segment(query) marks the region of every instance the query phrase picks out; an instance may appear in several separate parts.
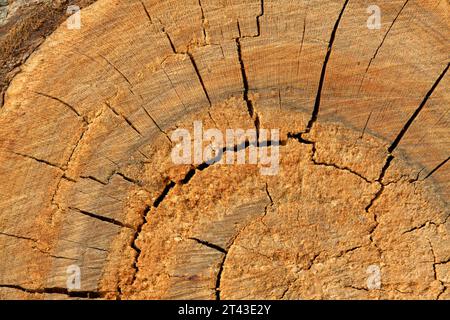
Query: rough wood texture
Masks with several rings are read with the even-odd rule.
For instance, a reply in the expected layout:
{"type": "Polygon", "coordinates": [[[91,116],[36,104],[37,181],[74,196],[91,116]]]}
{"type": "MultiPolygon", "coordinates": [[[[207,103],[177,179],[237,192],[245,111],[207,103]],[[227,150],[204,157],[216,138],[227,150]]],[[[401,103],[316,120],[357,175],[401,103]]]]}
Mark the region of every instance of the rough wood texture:
{"type": "Polygon", "coordinates": [[[450,298],[449,143],[449,2],[445,0],[314,1],[266,0],[229,1],[213,0],[145,0],[139,1],[99,0],[82,11],[82,29],[69,31],[63,23],[30,57],[8,87],[0,114],[0,297],[31,299],[99,298],[120,299],[175,299],[182,298],[221,299],[260,298],[275,299],[450,298]],[[274,176],[262,176],[257,165],[175,165],[171,160],[171,133],[177,128],[192,129],[193,121],[203,121],[204,128],[280,128],[280,172],[274,176]],[[366,8],[373,3],[382,9],[382,29],[368,30],[366,8]],[[81,267],[81,289],[73,291],[66,289],[67,267],[74,264],[81,267]],[[368,266],[380,267],[381,288],[367,288],[368,266]]]}

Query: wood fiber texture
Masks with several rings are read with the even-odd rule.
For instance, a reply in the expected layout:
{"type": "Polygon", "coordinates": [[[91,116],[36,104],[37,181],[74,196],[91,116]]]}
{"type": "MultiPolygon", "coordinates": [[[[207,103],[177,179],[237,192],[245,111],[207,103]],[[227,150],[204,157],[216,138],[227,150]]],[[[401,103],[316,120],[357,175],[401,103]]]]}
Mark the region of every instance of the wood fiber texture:
{"type": "MultiPolygon", "coordinates": [[[[448,0],[227,0],[99,0],[95,1],[60,1],[59,6],[80,3],[82,28],[68,29],[59,10],[50,25],[38,26],[23,44],[7,47],[8,39],[19,39],[29,16],[2,26],[2,88],[6,90],[0,112],[0,299],[450,299],[449,141],[449,119],[450,4],[448,0]],[[171,156],[173,131],[182,127],[193,133],[195,121],[201,121],[205,129],[280,129],[279,173],[273,176],[261,175],[261,164],[174,164],[171,156]],[[68,266],[81,267],[81,289],[67,289],[68,266]],[[381,8],[381,29],[368,29],[368,7],[375,4],[381,8]],[[380,286],[373,288],[368,283],[374,266],[379,272],[380,286]],[[46,40],[30,45],[43,34],[46,40]]],[[[257,146],[258,152],[273,150],[274,146],[257,146]]]]}

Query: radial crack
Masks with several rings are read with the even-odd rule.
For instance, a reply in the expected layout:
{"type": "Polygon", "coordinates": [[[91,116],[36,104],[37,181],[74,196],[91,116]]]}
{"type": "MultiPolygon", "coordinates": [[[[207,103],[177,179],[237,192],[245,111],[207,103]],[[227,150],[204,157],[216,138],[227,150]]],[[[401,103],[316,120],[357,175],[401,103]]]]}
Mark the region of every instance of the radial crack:
{"type": "Polygon", "coordinates": [[[24,240],[31,241],[35,243],[39,242],[38,241],[38,240],[28,237],[17,235],[12,234],[4,232],[1,232],[0,230],[0,235],[11,237],[24,240]]]}
{"type": "Polygon", "coordinates": [[[238,56],[243,84],[243,99],[245,102],[251,119],[253,119],[257,135],[257,141],[259,141],[260,127],[260,121],[259,116],[256,112],[251,99],[250,100],[248,94],[249,90],[248,79],[242,55],[241,40],[241,33],[239,25],[239,21],[237,24],[239,32],[239,37],[235,39],[236,43],[238,56]]]}
{"type": "Polygon", "coordinates": [[[106,61],[108,65],[110,65],[123,79],[127,82],[130,87],[133,87],[132,83],[130,81],[126,75],[125,77],[125,74],[111,62],[104,56],[100,54],[97,54],[106,61]]]}
{"type": "Polygon", "coordinates": [[[375,51],[373,55],[370,59],[368,64],[365,70],[365,73],[361,82],[359,89],[360,90],[364,81],[365,77],[365,76],[368,72],[371,65],[373,61],[377,56],[379,51],[383,45],[385,41],[393,26],[397,20],[409,1],[410,0],[406,0],[389,27],[383,38],[381,42],[375,51]]]}
{"type": "Polygon", "coordinates": [[[261,0],[260,5],[260,14],[256,16],[257,30],[257,36],[255,37],[259,37],[261,34],[260,23],[260,19],[264,14],[264,0],[261,0]]]}
{"type": "Polygon", "coordinates": [[[317,93],[313,110],[311,118],[308,123],[306,129],[306,133],[310,132],[311,129],[316,121],[318,117],[320,107],[322,91],[325,79],[327,68],[328,62],[331,55],[332,50],[336,34],[342,17],[349,1],[350,0],[346,0],[341,10],[337,20],[332,31],[330,39],[324,61],[319,81],[317,93]]]}
{"type": "Polygon", "coordinates": [[[11,151],[13,154],[29,159],[33,160],[39,163],[44,164],[62,171],[64,171],[64,169],[58,165],[47,160],[41,159],[30,155],[24,154],[19,152],[11,151]]]}
{"type": "Polygon", "coordinates": [[[153,24],[153,22],[148,10],[147,9],[143,1],[141,0],[140,1],[140,2],[142,6],[147,17],[151,24],[153,24]]]}
{"type": "Polygon", "coordinates": [[[94,213],[84,210],[78,209],[80,208],[71,207],[69,206],[68,208],[75,211],[87,216],[97,219],[101,221],[109,223],[122,227],[132,229],[134,230],[134,228],[129,225],[115,219],[108,217],[107,217],[94,213]]]}
{"type": "Polygon", "coordinates": [[[431,176],[447,163],[449,161],[450,157],[449,157],[443,161],[439,164],[427,174],[423,180],[424,180],[430,177],[431,176]]]}
{"type": "Polygon", "coordinates": [[[223,248],[217,245],[204,240],[198,239],[200,238],[190,237],[189,240],[192,240],[202,245],[213,249],[225,254],[228,252],[223,248]]]}
{"type": "Polygon", "coordinates": [[[208,102],[209,106],[208,114],[210,118],[217,127],[217,124],[213,118],[210,111],[212,105],[210,97],[208,93],[202,77],[200,73],[196,62],[193,56],[190,52],[185,53],[187,54],[193,66],[198,79],[205,95],[208,102]]]}
{"type": "Polygon", "coordinates": [[[207,36],[205,26],[205,17],[204,10],[202,5],[201,0],[198,0],[198,4],[200,8],[201,12],[201,20],[202,32],[205,45],[207,42],[207,36]]]}
{"type": "Polygon", "coordinates": [[[398,145],[405,134],[408,130],[411,125],[420,113],[435,90],[449,69],[450,63],[447,64],[447,65],[434,83],[431,88],[427,93],[419,106],[414,112],[405,124],[391,145],[388,149],[388,152],[391,153],[395,150],[398,145]]]}

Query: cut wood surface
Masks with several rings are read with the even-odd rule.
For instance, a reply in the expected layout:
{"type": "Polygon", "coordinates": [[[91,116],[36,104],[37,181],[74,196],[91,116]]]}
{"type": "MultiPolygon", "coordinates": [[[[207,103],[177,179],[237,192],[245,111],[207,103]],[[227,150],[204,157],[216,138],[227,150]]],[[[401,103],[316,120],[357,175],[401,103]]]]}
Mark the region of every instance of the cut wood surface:
{"type": "Polygon", "coordinates": [[[211,0],[99,0],[81,11],[81,29],[69,30],[64,22],[23,63],[7,88],[0,114],[0,299],[10,299],[450,299],[449,122],[450,1],[446,0],[257,0],[235,1],[211,0]],[[193,132],[194,121],[201,121],[205,129],[280,129],[280,166],[278,175],[262,176],[259,164],[209,164],[177,165],[171,160],[172,134],[179,127],[193,132]],[[368,7],[375,4],[381,8],[382,29],[368,29],[368,7]],[[68,268],[75,265],[81,270],[81,288],[67,289],[68,268]],[[369,283],[375,266],[381,285],[373,289],[369,283]]]}

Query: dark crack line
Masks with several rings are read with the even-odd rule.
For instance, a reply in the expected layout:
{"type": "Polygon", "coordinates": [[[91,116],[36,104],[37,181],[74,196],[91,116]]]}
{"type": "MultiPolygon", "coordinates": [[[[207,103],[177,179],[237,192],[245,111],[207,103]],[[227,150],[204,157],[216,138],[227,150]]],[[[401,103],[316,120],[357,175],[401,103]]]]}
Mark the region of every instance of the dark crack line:
{"type": "MultiPolygon", "coordinates": [[[[101,55],[100,55],[117,73],[121,75],[121,76],[128,84],[129,90],[132,95],[140,97],[139,98],[143,103],[143,99],[141,95],[136,95],[136,94],[133,90],[133,85],[130,80],[126,77],[124,73],[112,63],[105,57],[101,55]]],[[[172,142],[170,138],[169,138],[167,134],[159,125],[154,118],[149,112],[146,108],[141,105],[141,109],[143,109],[146,114],[161,133],[163,133],[169,141],[171,144],[172,142]]],[[[110,104],[106,103],[107,105],[115,114],[121,116],[142,138],[142,135],[140,131],[136,128],[128,118],[113,109],[110,104]]]]}
{"type": "Polygon", "coordinates": [[[447,163],[449,161],[450,157],[449,157],[443,161],[439,164],[427,174],[423,180],[424,180],[430,177],[431,176],[447,163]]]}
{"type": "Polygon", "coordinates": [[[221,300],[221,289],[220,291],[222,274],[223,272],[225,263],[227,256],[227,252],[223,257],[220,263],[219,268],[216,279],[215,288],[215,296],[217,301],[221,300]]]}
{"type": "Polygon", "coordinates": [[[311,160],[314,165],[321,166],[331,167],[342,171],[345,171],[357,176],[366,182],[370,184],[372,182],[361,174],[347,167],[342,167],[332,163],[328,163],[322,162],[317,161],[315,157],[317,153],[316,144],[316,142],[304,139],[302,136],[305,133],[301,132],[303,133],[288,133],[288,138],[297,140],[300,143],[310,145],[312,146],[312,151],[311,160]]]}
{"type": "MultiPolygon", "coordinates": [[[[314,165],[323,165],[333,167],[339,170],[343,170],[351,173],[357,176],[365,181],[370,184],[374,183],[360,174],[346,167],[340,167],[334,164],[320,163],[315,160],[316,151],[316,142],[307,140],[302,137],[305,132],[299,133],[288,133],[288,138],[295,139],[300,143],[312,146],[311,156],[311,160],[314,165]]],[[[369,203],[365,208],[365,212],[369,213],[370,208],[372,207],[376,200],[380,197],[384,190],[385,186],[382,182],[382,178],[383,178],[388,167],[393,158],[388,158],[387,162],[381,171],[379,178],[374,181],[380,184],[380,189],[376,193],[369,203]]],[[[372,243],[377,249],[381,256],[381,251],[376,244],[373,239],[373,235],[378,225],[378,218],[376,213],[373,213],[375,225],[370,232],[369,237],[372,243]]],[[[357,247],[353,249],[357,249],[357,247]]]]}
{"type": "Polygon", "coordinates": [[[27,288],[17,285],[4,284],[0,284],[0,288],[6,288],[18,290],[26,293],[33,294],[59,294],[66,295],[69,297],[82,298],[86,298],[91,299],[100,298],[104,297],[107,292],[93,291],[71,291],[66,288],[58,287],[52,287],[37,289],[31,289],[27,288]]]}
{"type": "Polygon", "coordinates": [[[270,201],[270,204],[268,205],[273,205],[274,203],[272,196],[270,194],[268,187],[268,183],[266,183],[265,186],[265,191],[267,196],[270,201]]]}
{"type": "Polygon", "coordinates": [[[209,108],[208,113],[212,121],[217,125],[210,112],[210,110],[212,107],[212,105],[211,100],[205,85],[202,77],[199,70],[196,62],[193,56],[190,52],[188,52],[186,53],[190,60],[192,64],[200,84],[208,102],[209,106],[209,108]]]}
{"type": "Polygon", "coordinates": [[[427,93],[419,106],[405,124],[404,126],[399,133],[396,138],[388,149],[388,152],[391,153],[395,150],[398,145],[405,134],[408,130],[411,125],[420,113],[435,90],[448,71],[450,64],[449,62],[447,65],[436,81],[434,83],[431,88],[427,93]]]}
{"type": "Polygon", "coordinates": [[[98,219],[98,220],[116,225],[122,227],[134,230],[134,228],[129,225],[115,219],[108,217],[107,217],[94,213],[84,210],[74,207],[70,207],[69,205],[68,209],[70,209],[92,218],[98,219]]]}
{"type": "Polygon", "coordinates": [[[75,153],[79,146],[79,145],[84,137],[89,128],[90,127],[85,127],[78,138],[78,139],[73,148],[71,152],[65,165],[65,167],[66,171],[69,167],[71,161],[75,153]]]}
{"type": "Polygon", "coordinates": [[[358,92],[361,90],[363,83],[372,63],[375,59],[377,56],[379,51],[383,45],[387,37],[395,23],[406,6],[409,1],[410,0],[406,0],[405,2],[389,27],[382,40],[380,44],[377,48],[372,57],[371,57],[367,66],[360,85],[358,92]]]}
{"type": "Polygon", "coordinates": [[[189,240],[192,240],[202,245],[213,249],[225,254],[228,252],[223,248],[217,245],[204,240],[198,239],[200,238],[190,237],[189,240]]]}
{"type": "Polygon", "coordinates": [[[65,241],[76,244],[81,245],[83,247],[95,250],[104,252],[108,252],[109,254],[109,250],[102,248],[90,246],[88,246],[84,243],[78,242],[73,240],[62,238],[59,240],[65,241]]]}
{"type": "Polygon", "coordinates": [[[305,13],[305,16],[303,22],[303,28],[301,40],[300,47],[297,56],[297,69],[296,74],[298,78],[300,70],[300,65],[301,61],[300,58],[303,50],[304,42],[306,31],[306,25],[307,13],[305,13]]]}
{"type": "Polygon", "coordinates": [[[160,23],[161,27],[160,31],[165,34],[166,37],[173,52],[174,53],[176,54],[177,52],[177,50],[172,40],[172,39],[169,34],[166,30],[164,25],[163,24],[159,18],[158,21],[160,23]]]}
{"type": "Polygon", "coordinates": [[[151,120],[157,128],[166,138],[170,143],[171,144],[172,144],[172,140],[171,139],[168,135],[167,132],[162,129],[162,128],[156,121],[153,117],[147,110],[145,107],[142,107],[142,108],[146,114],[151,120]]]}
{"type": "MultiPolygon", "coordinates": [[[[437,276],[436,266],[437,262],[436,256],[434,250],[434,249],[430,240],[428,239],[427,239],[429,243],[430,250],[433,257],[433,261],[432,265],[434,280],[437,281],[438,281],[443,285],[442,281],[439,280],[437,276]]],[[[436,299],[438,299],[440,296],[440,294],[439,294],[436,299]]]]}
{"type": "Polygon", "coordinates": [[[126,181],[131,183],[137,186],[142,188],[143,187],[142,182],[129,177],[124,174],[120,172],[114,172],[116,173],[114,174],[119,176],[126,181]]]}
{"type": "Polygon", "coordinates": [[[373,112],[372,110],[369,114],[364,126],[364,127],[360,136],[359,139],[362,139],[363,138],[368,125],[370,120],[373,113],[373,112]]]}
{"type": "Polygon", "coordinates": [[[427,221],[423,223],[422,224],[411,228],[403,232],[402,235],[405,234],[417,231],[422,229],[429,225],[433,225],[437,227],[441,225],[446,224],[450,217],[450,214],[448,214],[446,218],[443,222],[427,221]]]}
{"type": "MultiPolygon", "coordinates": [[[[403,137],[426,104],[428,100],[431,96],[438,85],[445,75],[449,68],[450,64],[449,62],[444,70],[440,75],[426,95],[419,106],[408,120],[388,149],[388,155],[379,175],[378,179],[376,180],[381,186],[379,190],[371,200],[365,210],[368,212],[375,202],[382,194],[385,188],[385,184],[383,182],[386,173],[395,157],[392,154],[395,150],[399,144],[403,137]]],[[[376,228],[376,225],[371,234],[371,236],[376,228]]],[[[376,223],[376,214],[374,214],[376,223]]]]}
{"type": "Polygon", "coordinates": [[[107,102],[105,102],[105,105],[117,116],[123,119],[138,135],[142,137],[142,134],[133,124],[126,116],[119,112],[114,108],[113,108],[111,104],[107,102]]]}
{"type": "Polygon", "coordinates": [[[77,117],[82,119],[83,122],[87,123],[86,119],[77,111],[75,107],[74,107],[68,103],[56,97],[40,92],[33,92],[36,94],[50,99],[56,101],[65,106],[74,113],[77,117]]]}
{"type": "Polygon", "coordinates": [[[330,167],[335,168],[342,171],[346,171],[355,175],[362,179],[366,182],[370,184],[372,182],[362,175],[355,171],[347,167],[342,167],[335,164],[330,163],[318,162],[317,160],[313,159],[313,161],[314,165],[330,167]]]}
{"type": "MultiPolygon", "coordinates": [[[[221,300],[221,281],[225,263],[230,249],[234,244],[239,235],[252,223],[249,223],[239,230],[236,235],[232,238],[229,245],[228,245],[226,250],[224,250],[224,255],[219,265],[219,269],[216,278],[215,288],[215,292],[216,300],[221,300]]],[[[268,188],[268,184],[266,182],[265,187],[265,191],[267,196],[269,200],[269,203],[265,206],[264,211],[264,212],[261,217],[261,221],[267,214],[269,206],[270,207],[274,205],[274,202],[272,196],[271,196],[268,188]]]]}
{"type": "Polygon", "coordinates": [[[261,34],[260,22],[260,18],[263,17],[264,13],[264,0],[261,0],[260,7],[260,14],[256,16],[257,32],[256,38],[257,36],[258,38],[261,34]]]}
{"type": "Polygon", "coordinates": [[[11,237],[23,240],[31,241],[35,243],[39,242],[38,241],[38,240],[28,237],[17,235],[12,234],[4,232],[1,232],[0,230],[0,235],[11,237]]]}
{"type": "Polygon", "coordinates": [[[259,147],[257,141],[251,142],[247,140],[237,145],[231,146],[226,146],[221,149],[215,157],[194,167],[192,167],[181,181],[181,184],[187,184],[193,177],[197,171],[202,171],[213,165],[221,160],[226,151],[231,151],[236,153],[248,149],[246,148],[253,147],[258,148],[262,146],[266,147],[270,147],[273,145],[277,146],[278,145],[283,145],[283,142],[277,141],[265,141],[259,142],[259,147]]]}
{"type": "Polygon", "coordinates": [[[133,87],[132,83],[130,81],[126,75],[125,77],[125,74],[111,62],[104,56],[100,54],[97,54],[106,61],[108,65],[112,67],[128,84],[131,87],[133,87]]]}
{"type": "Polygon", "coordinates": [[[245,225],[232,239],[227,247],[226,252],[223,257],[219,265],[219,269],[217,273],[215,285],[215,294],[216,300],[220,301],[221,299],[221,282],[222,276],[224,269],[225,264],[230,248],[233,246],[236,239],[239,235],[245,228],[245,225]]]}
{"type": "Polygon", "coordinates": [[[141,0],[140,1],[140,2],[142,6],[147,17],[151,24],[153,24],[153,22],[148,10],[147,9],[143,1],[141,0]]]}
{"type": "Polygon", "coordinates": [[[24,154],[19,152],[11,151],[13,154],[29,159],[33,160],[39,163],[44,164],[46,165],[62,171],[64,171],[65,170],[58,165],[43,159],[38,158],[33,156],[24,154]]]}
{"type": "Polygon", "coordinates": [[[207,42],[207,36],[205,26],[205,15],[204,10],[202,5],[201,0],[198,0],[198,4],[200,8],[201,12],[201,18],[202,32],[205,45],[207,42]]]}
{"type": "MultiPolygon", "coordinates": [[[[169,193],[177,184],[171,180],[165,187],[162,192],[154,202],[152,206],[148,206],[144,211],[142,222],[138,226],[131,242],[131,246],[136,253],[136,256],[133,263],[133,269],[135,270],[131,284],[134,284],[139,268],[137,263],[141,254],[141,250],[136,243],[144,225],[148,222],[148,215],[152,208],[158,208],[161,203],[165,200],[169,193]]],[[[221,159],[225,151],[233,151],[237,152],[247,148],[251,145],[256,145],[245,140],[242,144],[231,147],[224,147],[221,153],[209,163],[205,162],[197,166],[190,169],[179,183],[179,184],[184,185],[188,184],[195,175],[197,171],[203,171],[221,159]]],[[[224,249],[212,244],[208,243],[210,247],[215,246],[214,248],[224,253],[225,250],[225,257],[221,264],[218,275],[218,287],[216,283],[216,297],[220,297],[220,278],[223,268],[223,264],[225,261],[227,250],[224,249]]],[[[269,146],[280,142],[267,141],[262,144],[269,146]]],[[[122,289],[118,286],[118,292],[122,289]]],[[[269,199],[272,199],[269,194],[268,193],[269,199]]],[[[229,245],[228,248],[230,248],[232,244],[229,245]]],[[[207,243],[201,243],[205,245],[207,243]]],[[[196,240],[203,241],[198,239],[196,240]]]]}
{"type": "Polygon", "coordinates": [[[94,176],[91,175],[87,176],[81,175],[80,178],[83,179],[88,179],[94,181],[103,185],[105,186],[109,183],[103,181],[99,179],[94,176]]]}
{"type": "Polygon", "coordinates": [[[314,124],[317,120],[320,108],[321,98],[324,83],[327,69],[328,62],[330,58],[334,42],[339,25],[342,17],[349,1],[350,0],[346,0],[341,10],[337,20],[332,31],[330,39],[321,72],[317,93],[313,110],[311,118],[308,122],[305,133],[309,133],[314,124]]]}
{"type": "Polygon", "coordinates": [[[260,121],[259,116],[256,112],[252,102],[248,95],[249,89],[248,79],[242,55],[241,40],[241,33],[240,29],[239,22],[237,22],[237,26],[239,31],[239,37],[235,39],[237,48],[238,59],[240,67],[243,84],[243,99],[245,102],[251,119],[253,119],[257,135],[257,141],[259,141],[260,127],[260,121]]]}
{"type": "MultiPolygon", "coordinates": [[[[144,226],[148,221],[148,216],[152,208],[158,208],[161,203],[162,203],[169,193],[175,186],[175,182],[170,181],[165,187],[159,196],[155,200],[151,206],[147,206],[144,210],[142,221],[138,226],[135,232],[131,241],[131,247],[136,253],[133,263],[133,267],[134,271],[133,277],[131,282],[132,286],[136,280],[137,274],[139,272],[139,268],[137,264],[141,254],[141,250],[137,244],[137,240],[144,226]]],[[[119,286],[118,289],[120,295],[121,289],[119,286]]]]}

